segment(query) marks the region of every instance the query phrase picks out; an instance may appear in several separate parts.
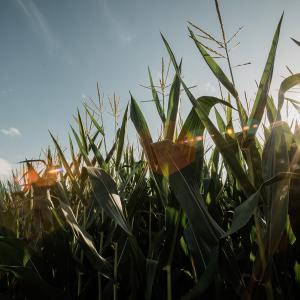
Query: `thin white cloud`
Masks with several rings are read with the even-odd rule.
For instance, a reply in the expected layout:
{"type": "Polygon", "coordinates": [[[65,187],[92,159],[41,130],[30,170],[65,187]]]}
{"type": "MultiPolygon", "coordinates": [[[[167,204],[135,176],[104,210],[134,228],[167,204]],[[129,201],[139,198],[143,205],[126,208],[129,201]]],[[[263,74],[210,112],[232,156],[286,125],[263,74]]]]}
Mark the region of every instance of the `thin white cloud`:
{"type": "Polygon", "coordinates": [[[120,41],[124,44],[128,44],[132,42],[135,39],[136,35],[124,27],[119,21],[112,13],[106,0],[100,0],[100,3],[102,7],[102,12],[109,22],[112,29],[116,32],[118,36],[120,41]]]}
{"type": "Polygon", "coordinates": [[[2,158],[0,158],[0,180],[5,180],[9,178],[9,177],[12,173],[12,165],[6,160],[2,158]]]}
{"type": "Polygon", "coordinates": [[[17,136],[21,135],[20,130],[14,127],[11,127],[7,129],[1,129],[1,132],[5,135],[15,137],[13,136],[17,136]]]}
{"type": "Polygon", "coordinates": [[[33,0],[15,0],[15,1],[19,8],[22,12],[31,25],[33,30],[43,38],[49,54],[51,55],[59,48],[59,44],[52,31],[49,27],[48,23],[45,17],[33,0]]]}
{"type": "Polygon", "coordinates": [[[200,93],[201,94],[206,93],[215,94],[217,90],[215,86],[209,82],[207,82],[203,84],[198,86],[198,90],[200,93]]]}

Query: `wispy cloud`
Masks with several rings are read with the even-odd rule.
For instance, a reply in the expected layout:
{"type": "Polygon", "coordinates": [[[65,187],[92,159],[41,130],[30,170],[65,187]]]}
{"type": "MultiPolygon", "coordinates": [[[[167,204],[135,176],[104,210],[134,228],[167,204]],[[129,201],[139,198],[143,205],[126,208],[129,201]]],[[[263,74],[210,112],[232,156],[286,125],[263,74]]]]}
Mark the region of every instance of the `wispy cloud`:
{"type": "Polygon", "coordinates": [[[200,93],[201,94],[206,93],[215,94],[217,90],[215,86],[209,82],[207,82],[198,86],[198,90],[200,93]]]}
{"type": "Polygon", "coordinates": [[[106,0],[100,0],[100,3],[102,8],[102,12],[109,22],[111,27],[117,34],[121,43],[125,44],[129,44],[130,43],[135,39],[136,35],[124,27],[116,17],[112,13],[106,0]]]}
{"type": "Polygon", "coordinates": [[[31,25],[33,30],[39,35],[43,38],[44,41],[47,48],[48,53],[51,55],[59,48],[59,42],[58,42],[48,24],[47,20],[33,0],[15,0],[16,3],[19,8],[28,21],[31,25]]]}
{"type": "Polygon", "coordinates": [[[12,94],[15,90],[12,88],[7,88],[9,89],[4,89],[0,91],[1,94],[3,95],[7,95],[12,94]]]}
{"type": "Polygon", "coordinates": [[[21,135],[20,130],[14,127],[11,127],[7,129],[1,129],[1,132],[5,135],[15,137],[13,136],[17,136],[21,135]]]}
{"type": "Polygon", "coordinates": [[[13,168],[11,163],[10,163],[6,160],[2,158],[0,158],[0,180],[2,180],[9,179],[7,178],[11,175],[12,171],[13,168]]]}

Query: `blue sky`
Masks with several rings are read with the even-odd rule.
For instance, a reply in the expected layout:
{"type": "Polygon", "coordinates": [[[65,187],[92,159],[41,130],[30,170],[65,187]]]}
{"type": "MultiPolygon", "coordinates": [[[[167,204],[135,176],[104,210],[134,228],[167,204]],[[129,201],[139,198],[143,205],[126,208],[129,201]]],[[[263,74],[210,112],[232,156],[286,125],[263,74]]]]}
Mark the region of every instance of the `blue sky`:
{"type": "MultiPolygon", "coordinates": [[[[96,81],[100,83],[106,99],[115,93],[120,96],[121,108],[125,107],[129,99],[129,90],[134,94],[137,100],[148,100],[151,94],[138,84],[147,84],[147,65],[151,68],[154,78],[158,79],[161,57],[168,58],[159,33],[164,32],[178,58],[183,57],[183,72],[187,83],[198,86],[195,92],[197,96],[218,93],[217,83],[189,38],[187,32],[187,21],[191,21],[220,38],[220,34],[213,0],[170,1],[112,0],[2,0],[0,4],[0,36],[1,40],[0,55],[0,176],[6,175],[15,163],[26,158],[38,158],[42,149],[51,144],[48,129],[64,144],[77,107],[81,107],[84,96],[96,97],[96,81]]],[[[300,40],[299,12],[300,2],[296,0],[263,0],[226,0],[220,1],[226,31],[230,36],[241,26],[245,26],[238,39],[241,45],[231,52],[233,65],[251,61],[251,65],[235,70],[236,83],[241,95],[245,89],[251,99],[255,96],[255,80],[259,80],[264,66],[274,31],[283,9],[285,13],[276,63],[272,91],[275,95],[283,76],[288,75],[285,65],[289,65],[295,73],[300,66],[300,49],[289,40],[290,35],[300,40]]],[[[152,103],[140,103],[150,124],[157,124],[155,110],[152,103]]],[[[113,131],[113,119],[107,114],[106,119],[108,133],[113,131]]],[[[183,112],[187,112],[190,107],[188,101],[183,99],[183,112]]],[[[151,126],[154,131],[160,126],[151,126]]]]}

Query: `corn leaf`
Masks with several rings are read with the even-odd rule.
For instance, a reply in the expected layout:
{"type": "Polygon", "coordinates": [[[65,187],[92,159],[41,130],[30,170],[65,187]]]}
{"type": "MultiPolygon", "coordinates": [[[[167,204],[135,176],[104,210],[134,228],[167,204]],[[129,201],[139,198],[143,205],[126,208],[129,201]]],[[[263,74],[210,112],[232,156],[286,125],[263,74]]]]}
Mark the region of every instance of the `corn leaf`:
{"type": "Polygon", "coordinates": [[[248,128],[246,140],[250,136],[254,136],[256,133],[261,122],[268,98],[268,95],[273,73],[275,59],[276,51],[278,43],[283,15],[282,15],[274,35],[270,51],[268,57],[261,79],[252,110],[248,120],[248,128]]]}
{"type": "Polygon", "coordinates": [[[128,116],[128,104],[125,110],[123,118],[122,123],[120,130],[120,132],[117,149],[116,161],[115,163],[116,169],[118,168],[120,163],[123,152],[125,135],[127,123],[128,116]]]}
{"type": "Polygon", "coordinates": [[[90,262],[93,267],[104,276],[108,278],[112,278],[112,266],[108,261],[98,254],[97,250],[93,244],[92,239],[88,233],[82,228],[79,225],[70,206],[60,201],[60,207],[63,214],[67,223],[71,228],[74,234],[80,243],[86,256],[90,262]]]}
{"type": "MultiPolygon", "coordinates": [[[[165,138],[170,140],[173,141],[177,120],[178,113],[180,102],[180,88],[181,82],[179,77],[176,72],[170,91],[168,106],[167,117],[165,127],[165,138]]],[[[179,71],[181,71],[181,62],[179,66],[179,71]]]]}
{"type": "Polygon", "coordinates": [[[109,174],[99,168],[95,168],[89,167],[87,170],[90,180],[92,184],[93,192],[94,197],[100,208],[103,208],[104,212],[118,224],[128,235],[132,235],[131,229],[126,219],[123,209],[123,207],[120,196],[118,194],[117,188],[116,184],[109,174]]]}
{"type": "Polygon", "coordinates": [[[278,105],[277,120],[281,120],[280,112],[283,105],[284,100],[284,96],[287,91],[293,87],[299,84],[300,84],[300,73],[298,73],[290,76],[283,80],[280,86],[279,92],[278,95],[278,105]]]}
{"type": "Polygon", "coordinates": [[[160,102],[157,92],[155,88],[151,74],[149,67],[148,66],[148,71],[150,83],[152,94],[153,99],[156,105],[157,110],[160,117],[163,123],[165,123],[166,120],[163,109],[160,102]]]}
{"type": "Polygon", "coordinates": [[[245,110],[239,98],[239,97],[238,93],[235,87],[227,77],[223,71],[213,58],[209,55],[205,49],[197,39],[193,32],[190,28],[188,28],[189,32],[199,51],[203,57],[209,67],[213,73],[216,77],[223,85],[233,96],[236,100],[238,110],[240,118],[242,125],[246,123],[247,119],[247,115],[245,110]]]}

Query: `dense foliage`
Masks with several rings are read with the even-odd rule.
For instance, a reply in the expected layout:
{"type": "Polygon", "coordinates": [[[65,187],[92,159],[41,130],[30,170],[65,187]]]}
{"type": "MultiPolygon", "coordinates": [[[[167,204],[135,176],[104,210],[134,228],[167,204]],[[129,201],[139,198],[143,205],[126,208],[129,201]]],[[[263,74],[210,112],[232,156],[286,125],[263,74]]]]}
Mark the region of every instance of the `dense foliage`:
{"type": "MultiPolygon", "coordinates": [[[[13,181],[1,185],[0,200],[0,287],[1,299],[221,299],[295,299],[299,293],[300,275],[300,214],[299,163],[300,129],[297,124],[293,126],[282,120],[281,111],[285,98],[285,92],[300,83],[300,73],[285,78],[280,87],[276,106],[269,92],[282,18],[276,30],[252,109],[248,114],[233,83],[233,76],[229,79],[192,29],[188,31],[198,50],[220,83],[228,92],[228,97],[194,96],[191,89],[185,84],[181,75],[181,64],[176,59],[167,41],[163,39],[175,71],[168,95],[168,108],[161,105],[160,96],[149,72],[150,87],[163,129],[159,140],[154,142],[145,119],[133,95],[124,113],[120,127],[116,132],[111,149],[107,149],[107,137],[103,128],[102,110],[85,105],[86,125],[79,110],[76,119],[78,130],[72,128],[73,139],[69,138],[68,155],[54,137],[55,153],[48,150],[43,161],[25,160],[23,174],[16,175],[13,181]],[[126,129],[129,116],[139,136],[140,151],[126,142],[126,129]],[[183,89],[192,104],[192,109],[184,121],[179,119],[179,105],[183,89]],[[215,109],[216,125],[208,115],[215,105],[225,108],[225,116],[215,109]],[[205,151],[205,133],[209,134],[214,146],[205,151]],[[232,116],[235,106],[239,116],[239,126],[233,126],[232,116]],[[256,138],[260,127],[264,132],[264,140],[256,138]],[[261,122],[266,114],[268,122],[261,122]]],[[[224,42],[218,42],[223,46],[230,66],[223,25],[224,42]]],[[[288,99],[296,108],[298,102],[288,99]]],[[[195,31],[201,29],[191,24],[195,31]]]]}

